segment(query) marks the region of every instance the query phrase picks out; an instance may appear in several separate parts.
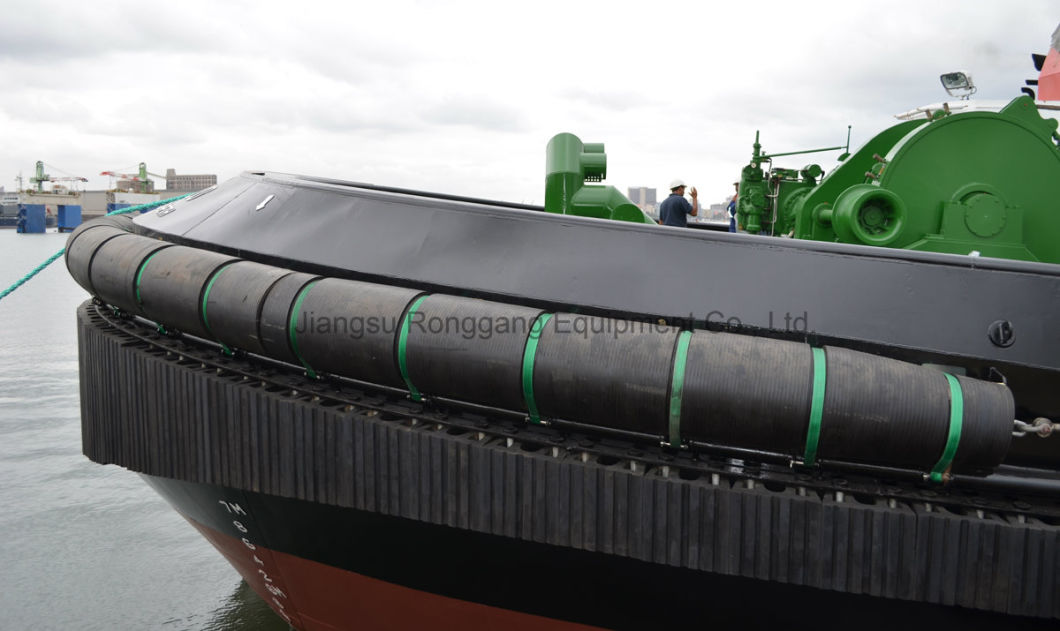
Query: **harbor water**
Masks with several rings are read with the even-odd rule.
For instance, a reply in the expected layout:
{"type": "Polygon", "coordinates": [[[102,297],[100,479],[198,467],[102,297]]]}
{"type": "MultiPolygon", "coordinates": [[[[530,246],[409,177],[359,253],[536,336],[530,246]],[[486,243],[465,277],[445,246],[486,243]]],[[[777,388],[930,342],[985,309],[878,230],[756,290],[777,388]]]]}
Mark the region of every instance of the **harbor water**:
{"type": "MultiPolygon", "coordinates": [[[[253,593],[217,551],[133,473],[113,465],[100,466],[81,455],[77,344],[75,309],[88,295],[70,278],[61,259],[0,302],[0,569],[0,628],[63,630],[285,630],[289,627],[253,593]]],[[[64,246],[68,235],[55,233],[21,235],[6,228],[0,231],[0,289],[6,288],[64,246]]],[[[108,393],[112,396],[136,396],[132,391],[108,393]]]]}

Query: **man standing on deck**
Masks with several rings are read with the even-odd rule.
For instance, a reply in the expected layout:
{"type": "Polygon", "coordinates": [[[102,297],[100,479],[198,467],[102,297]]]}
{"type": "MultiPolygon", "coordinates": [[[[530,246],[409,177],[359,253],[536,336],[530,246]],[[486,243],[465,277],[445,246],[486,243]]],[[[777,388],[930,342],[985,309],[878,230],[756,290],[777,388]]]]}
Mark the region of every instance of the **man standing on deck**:
{"type": "Polygon", "coordinates": [[[735,192],[727,207],[727,213],[730,219],[728,232],[733,233],[737,232],[736,213],[737,215],[737,203],[739,187],[739,182],[734,182],[735,192]]]}
{"type": "Polygon", "coordinates": [[[687,215],[697,216],[698,210],[698,201],[696,188],[692,186],[689,192],[692,198],[691,205],[684,197],[686,186],[682,179],[674,179],[670,185],[671,194],[660,204],[660,218],[663,225],[682,227],[687,227],[687,215]]]}

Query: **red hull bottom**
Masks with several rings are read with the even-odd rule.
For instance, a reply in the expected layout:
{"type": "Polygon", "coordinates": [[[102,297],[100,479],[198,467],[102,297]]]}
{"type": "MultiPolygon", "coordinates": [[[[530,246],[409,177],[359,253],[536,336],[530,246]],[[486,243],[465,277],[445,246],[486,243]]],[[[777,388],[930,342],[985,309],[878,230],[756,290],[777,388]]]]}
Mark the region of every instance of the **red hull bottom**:
{"type": "Polygon", "coordinates": [[[515,631],[530,630],[585,631],[599,628],[469,602],[412,589],[266,548],[222,534],[193,520],[188,519],[213,546],[219,550],[255,591],[282,617],[300,631],[334,631],[350,629],[430,629],[434,631],[515,631]]]}

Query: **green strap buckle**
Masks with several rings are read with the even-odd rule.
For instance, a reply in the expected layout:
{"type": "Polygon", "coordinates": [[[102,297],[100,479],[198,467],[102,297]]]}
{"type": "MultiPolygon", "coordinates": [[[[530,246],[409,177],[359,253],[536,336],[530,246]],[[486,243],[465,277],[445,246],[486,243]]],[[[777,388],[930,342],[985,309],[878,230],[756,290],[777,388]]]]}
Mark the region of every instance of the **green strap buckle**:
{"type": "Polygon", "coordinates": [[[142,277],[146,267],[155,256],[156,256],[166,248],[163,247],[149,255],[140,265],[136,275],[135,286],[135,294],[138,305],[143,305],[141,294],[141,285],[142,277]]]}
{"type": "Polygon", "coordinates": [[[291,350],[295,356],[305,368],[309,377],[314,379],[318,377],[317,373],[314,370],[302,357],[299,351],[296,333],[298,317],[300,313],[303,303],[309,291],[318,281],[312,281],[302,288],[298,295],[290,315],[288,326],[288,331],[291,350]]]}
{"type": "Polygon", "coordinates": [[[530,422],[536,424],[543,424],[536,403],[533,387],[533,375],[536,353],[541,335],[545,326],[554,314],[544,313],[537,318],[532,326],[525,346],[522,367],[522,381],[524,400],[527,409],[530,422]]]}
{"type": "Polygon", "coordinates": [[[816,460],[822,420],[827,377],[826,364],[826,355],[824,349],[813,347],[812,351],[813,365],[813,378],[810,416],[803,462],[807,466],[812,466],[816,460]]]}
{"type": "Polygon", "coordinates": [[[674,356],[672,379],[669,403],[669,446],[673,448],[679,448],[681,444],[680,431],[680,426],[683,391],[688,350],[692,336],[692,331],[683,331],[678,336],[674,356]]]}
{"type": "Polygon", "coordinates": [[[423,295],[414,301],[408,310],[401,326],[398,344],[398,364],[401,375],[409,390],[411,400],[419,402],[423,400],[422,394],[411,381],[408,371],[406,354],[408,338],[411,326],[411,321],[418,308],[429,295],[423,295]]]}
{"type": "Polygon", "coordinates": [[[224,265],[215,271],[208,283],[204,292],[201,307],[201,312],[202,320],[206,330],[210,335],[215,337],[210,327],[207,315],[207,310],[208,298],[215,283],[223,271],[227,269],[238,261],[232,261],[224,265]]]}
{"type": "Polygon", "coordinates": [[[947,441],[942,455],[929,475],[931,481],[939,483],[944,482],[944,477],[950,467],[958,449],[963,427],[963,414],[964,410],[963,391],[957,378],[950,374],[944,373],[949,385],[950,405],[949,431],[947,441]]]}

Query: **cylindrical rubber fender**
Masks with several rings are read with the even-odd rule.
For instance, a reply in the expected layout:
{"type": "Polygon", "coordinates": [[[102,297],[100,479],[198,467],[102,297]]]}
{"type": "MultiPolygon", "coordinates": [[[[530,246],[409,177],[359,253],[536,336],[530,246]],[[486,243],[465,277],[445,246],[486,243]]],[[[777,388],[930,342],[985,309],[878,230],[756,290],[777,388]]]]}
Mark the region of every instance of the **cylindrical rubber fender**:
{"type": "Polygon", "coordinates": [[[309,283],[319,280],[319,276],[304,273],[292,272],[276,281],[269,289],[261,305],[257,328],[260,343],[266,356],[296,364],[301,363],[291,348],[289,326],[292,312],[297,300],[309,283]]]}
{"type": "Polygon", "coordinates": [[[405,356],[409,380],[420,392],[514,410],[524,410],[522,376],[524,353],[529,332],[542,310],[469,298],[444,295],[432,295],[425,298],[409,316],[405,356]]]}
{"type": "MultiPolygon", "coordinates": [[[[823,459],[907,467],[928,471],[939,462],[949,438],[951,411],[951,389],[946,374],[935,369],[836,347],[825,347],[827,374],[817,454],[823,459]]],[[[958,382],[971,396],[962,396],[963,417],[962,442],[967,441],[963,456],[966,463],[977,463],[992,466],[999,464],[1005,451],[995,444],[999,438],[1006,448],[1010,436],[1014,411],[1011,395],[1006,388],[975,380],[958,378],[958,382]]]]}
{"type": "Polygon", "coordinates": [[[416,290],[342,279],[326,278],[305,287],[301,300],[297,299],[291,319],[295,326],[289,333],[293,348],[306,368],[396,387],[404,385],[395,354],[397,336],[406,308],[421,292],[416,290]]]}
{"type": "Polygon", "coordinates": [[[137,279],[143,265],[155,253],[173,245],[164,241],[126,233],[106,241],[99,246],[93,259],[90,275],[92,285],[99,297],[109,304],[116,306],[130,313],[145,315],[141,307],[137,293],[137,279]]]}
{"type": "Polygon", "coordinates": [[[695,331],[688,345],[680,410],[680,435],[684,439],[723,445],[765,450],[794,455],[802,455],[811,405],[812,353],[807,344],[719,332],[695,331]]]}
{"type": "Polygon", "coordinates": [[[1015,417],[1015,403],[1011,390],[1003,384],[958,376],[963,402],[964,413],[959,444],[953,463],[954,470],[963,471],[994,468],[1004,460],[1012,442],[1012,422],[1015,417]]]}
{"type": "Polygon", "coordinates": [[[223,266],[239,260],[230,256],[184,246],[173,246],[159,251],[144,262],[138,275],[137,284],[142,312],[149,318],[166,326],[191,334],[203,337],[210,337],[202,320],[202,297],[207,284],[215,272],[223,266]]]}
{"type": "Polygon", "coordinates": [[[65,252],[65,262],[70,274],[79,285],[94,296],[99,296],[91,282],[91,268],[92,260],[100,246],[108,240],[129,234],[126,230],[104,224],[83,225],[73,232],[67,241],[65,252]]]}
{"type": "Polygon", "coordinates": [[[534,361],[532,390],[540,415],[618,429],[658,435],[666,434],[670,374],[678,328],[649,323],[556,312],[542,329],[534,361]]]}
{"type": "Polygon", "coordinates": [[[209,333],[216,339],[233,347],[262,355],[267,353],[261,342],[258,325],[265,297],[274,284],[292,271],[249,261],[238,261],[219,270],[208,283],[203,300],[203,319],[209,333]]]}

